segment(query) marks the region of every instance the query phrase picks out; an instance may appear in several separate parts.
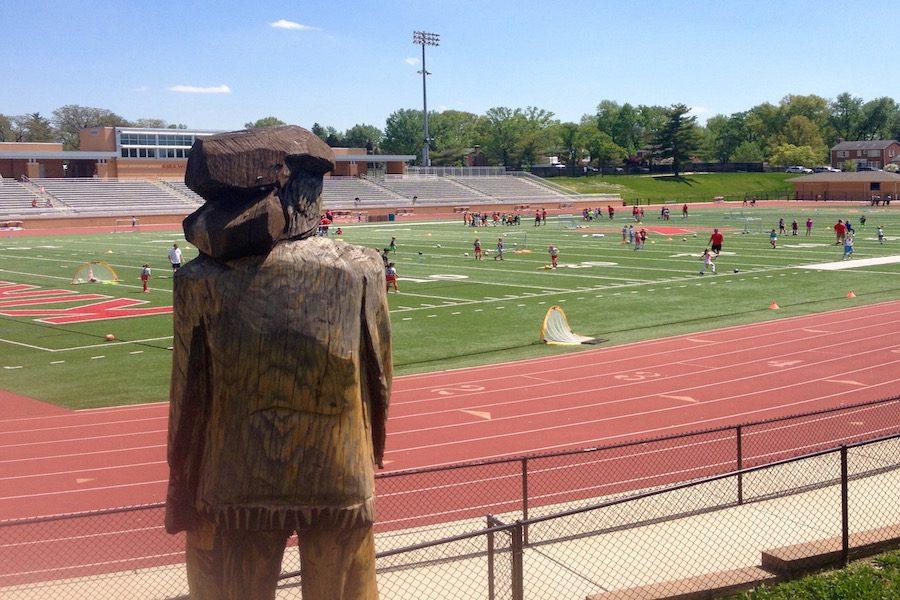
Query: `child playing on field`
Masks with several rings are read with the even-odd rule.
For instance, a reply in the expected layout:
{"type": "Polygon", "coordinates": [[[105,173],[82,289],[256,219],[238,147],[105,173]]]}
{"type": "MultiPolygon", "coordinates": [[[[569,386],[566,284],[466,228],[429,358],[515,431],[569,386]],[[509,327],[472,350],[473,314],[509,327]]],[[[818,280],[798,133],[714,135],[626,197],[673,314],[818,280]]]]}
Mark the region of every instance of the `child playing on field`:
{"type": "Polygon", "coordinates": [[[844,241],[844,251],[842,259],[845,260],[852,258],[853,250],[853,246],[854,242],[853,235],[847,234],[844,241]]]}
{"type": "Polygon", "coordinates": [[[480,239],[476,238],[473,243],[474,251],[474,257],[476,261],[483,260],[483,253],[481,244],[480,239]]]}
{"type": "Polygon", "coordinates": [[[770,233],[770,240],[771,248],[775,249],[777,246],[777,234],[775,229],[772,229],[770,233]]]}
{"type": "Polygon", "coordinates": [[[811,235],[811,232],[813,228],[813,220],[810,216],[806,221],[806,235],[807,237],[811,235]]]}
{"type": "Polygon", "coordinates": [[[793,219],[791,226],[792,232],[792,236],[797,236],[798,234],[798,223],[796,219],[793,219]]]}
{"type": "Polygon", "coordinates": [[[716,266],[714,261],[715,259],[714,255],[708,250],[710,249],[705,249],[701,257],[701,261],[703,261],[705,270],[700,270],[700,275],[704,275],[706,271],[710,271],[714,274],[716,274],[716,266]]]}
{"type": "Polygon", "coordinates": [[[558,256],[559,252],[557,247],[551,244],[548,249],[549,254],[551,259],[551,267],[555,269],[558,265],[558,256]]]}
{"type": "Polygon", "coordinates": [[[779,234],[785,234],[786,231],[785,226],[785,222],[783,218],[780,218],[778,224],[779,234]]]}
{"type": "Polygon", "coordinates": [[[391,291],[390,290],[392,286],[395,292],[399,292],[397,283],[398,275],[393,262],[388,264],[385,273],[386,277],[387,291],[391,291]]]}
{"type": "Polygon", "coordinates": [[[388,246],[388,248],[391,252],[396,253],[397,251],[396,238],[392,237],[388,246]]]}
{"type": "Polygon", "coordinates": [[[880,244],[884,244],[884,231],[883,226],[879,225],[877,228],[876,232],[877,234],[877,238],[880,244]]]}
{"type": "Polygon", "coordinates": [[[494,256],[494,260],[504,260],[503,257],[504,243],[502,238],[498,238],[496,254],[494,256]]]}
{"type": "Polygon", "coordinates": [[[149,289],[148,284],[151,274],[151,270],[149,264],[145,263],[142,267],[140,277],[142,284],[142,293],[149,293],[149,289]]]}
{"type": "Polygon", "coordinates": [[[622,243],[626,243],[627,242],[628,234],[628,227],[627,225],[623,225],[622,230],[622,243]]]}

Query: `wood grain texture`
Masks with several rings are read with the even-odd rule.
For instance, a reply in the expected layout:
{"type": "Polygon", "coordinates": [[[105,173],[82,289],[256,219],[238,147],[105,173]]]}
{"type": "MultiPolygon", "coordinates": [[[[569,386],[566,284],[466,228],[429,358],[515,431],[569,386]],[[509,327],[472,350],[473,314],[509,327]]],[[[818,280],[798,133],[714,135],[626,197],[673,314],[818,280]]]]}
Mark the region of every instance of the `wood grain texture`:
{"type": "Polygon", "coordinates": [[[242,204],[247,197],[254,197],[284,183],[289,173],[301,171],[320,176],[334,169],[334,153],[327,144],[306,129],[295,125],[247,130],[224,133],[197,139],[192,147],[186,169],[185,184],[208,202],[219,204],[242,204]]]}
{"type": "Polygon", "coordinates": [[[269,254],[221,261],[202,255],[177,271],[174,284],[175,328],[169,433],[170,482],[167,498],[166,527],[170,533],[193,528],[202,516],[227,529],[278,530],[315,526],[354,527],[374,521],[374,463],[382,460],[392,371],[390,329],[383,268],[377,251],[319,237],[278,243],[269,254]]]}

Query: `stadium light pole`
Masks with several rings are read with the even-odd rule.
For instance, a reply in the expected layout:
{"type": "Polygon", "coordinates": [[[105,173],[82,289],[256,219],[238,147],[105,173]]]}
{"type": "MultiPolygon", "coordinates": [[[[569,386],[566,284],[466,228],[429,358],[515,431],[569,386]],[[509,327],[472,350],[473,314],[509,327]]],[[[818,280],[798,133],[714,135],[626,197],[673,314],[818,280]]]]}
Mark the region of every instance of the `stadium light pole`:
{"type": "Polygon", "coordinates": [[[424,135],[422,151],[422,162],[423,166],[430,166],[429,146],[430,142],[428,123],[427,97],[426,76],[431,74],[426,70],[425,55],[425,46],[439,46],[440,34],[422,31],[414,31],[413,36],[413,43],[421,46],[422,50],[422,68],[419,72],[422,76],[423,100],[423,123],[424,135]]]}

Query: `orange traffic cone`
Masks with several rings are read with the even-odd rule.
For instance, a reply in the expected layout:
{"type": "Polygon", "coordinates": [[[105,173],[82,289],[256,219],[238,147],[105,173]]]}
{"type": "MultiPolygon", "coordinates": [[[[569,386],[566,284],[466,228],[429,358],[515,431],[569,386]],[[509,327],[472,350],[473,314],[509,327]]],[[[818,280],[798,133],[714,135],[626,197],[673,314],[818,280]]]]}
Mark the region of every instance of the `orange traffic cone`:
{"type": "Polygon", "coordinates": [[[856,294],[851,290],[852,291],[848,291],[846,295],[846,298],[851,299],[856,297],[856,294]]]}
{"type": "Polygon", "coordinates": [[[767,307],[771,310],[779,310],[780,308],[778,304],[774,301],[767,307]]]}

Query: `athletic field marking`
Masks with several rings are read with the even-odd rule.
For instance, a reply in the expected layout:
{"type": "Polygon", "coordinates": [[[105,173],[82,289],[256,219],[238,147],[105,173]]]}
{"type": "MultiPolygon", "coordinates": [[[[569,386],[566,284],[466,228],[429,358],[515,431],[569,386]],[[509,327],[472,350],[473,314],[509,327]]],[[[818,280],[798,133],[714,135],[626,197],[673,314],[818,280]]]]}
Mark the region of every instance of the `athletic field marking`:
{"type": "Polygon", "coordinates": [[[126,484],[119,484],[87,488],[62,490],[29,494],[0,497],[0,501],[5,500],[11,500],[47,496],[51,496],[63,494],[103,490],[146,485],[154,485],[168,482],[169,479],[161,480],[137,482],[126,484]]]}
{"type": "Polygon", "coordinates": [[[116,453],[120,452],[140,450],[154,450],[160,448],[166,448],[167,444],[152,445],[133,447],[117,448],[106,450],[61,454],[42,456],[20,458],[18,459],[0,460],[0,464],[5,464],[27,462],[38,460],[53,460],[63,458],[71,458],[92,455],[116,453]]]}
{"type": "Polygon", "coordinates": [[[4,366],[3,368],[7,370],[23,369],[21,368],[24,368],[20,365],[18,366],[4,366]]]}
{"type": "Polygon", "coordinates": [[[805,362],[801,360],[771,360],[766,363],[769,366],[778,368],[791,367],[798,364],[805,362]]]}
{"type": "Polygon", "coordinates": [[[32,442],[25,442],[13,444],[6,444],[0,445],[0,448],[22,447],[29,446],[36,446],[70,442],[74,442],[122,437],[151,434],[166,433],[168,429],[160,429],[138,432],[131,432],[111,434],[96,436],[54,440],[47,440],[32,442]]]}
{"type": "MultiPolygon", "coordinates": [[[[0,477],[0,481],[23,479],[74,474],[117,469],[132,467],[139,467],[166,464],[166,460],[154,461],[138,463],[111,465],[98,467],[70,470],[55,472],[37,473],[22,475],[0,477]]],[[[93,478],[88,480],[76,479],[76,483],[82,483],[95,480],[93,478]]]]}
{"type": "Polygon", "coordinates": [[[105,357],[105,355],[100,355],[98,356],[94,356],[90,357],[90,360],[104,359],[105,357]]]}
{"type": "Polygon", "coordinates": [[[145,351],[141,350],[138,350],[140,351],[130,351],[129,353],[130,355],[141,354],[145,351]]]}
{"type": "MultiPolygon", "coordinates": [[[[655,356],[660,357],[657,364],[649,364],[648,368],[666,366],[672,363],[665,356],[674,352],[682,352],[684,348],[673,349],[647,354],[644,358],[655,356]]],[[[696,373],[714,372],[741,366],[757,364],[769,359],[762,358],[720,367],[705,367],[696,373]]],[[[616,370],[604,373],[596,373],[585,376],[568,378],[566,382],[576,382],[608,377],[616,370]]],[[[566,370],[581,369],[580,365],[571,367],[551,368],[531,374],[539,374],[549,372],[557,375],[566,370]]],[[[795,343],[795,341],[778,341],[768,344],[757,345],[755,349],[765,349],[795,343]]],[[[719,358],[744,353],[745,349],[736,350],[711,354],[708,358],[719,358]]],[[[430,416],[448,411],[443,409],[427,412],[418,413],[415,415],[399,416],[395,419],[410,418],[416,416],[430,416]]],[[[497,393],[514,391],[531,387],[524,385],[500,388],[491,391],[497,393]]],[[[643,380],[635,379],[622,384],[608,386],[601,388],[605,391],[621,388],[643,380]]],[[[487,407],[514,404],[532,400],[532,399],[495,402],[487,405],[487,407]]],[[[423,398],[418,400],[398,401],[395,404],[419,404],[432,401],[431,399],[423,398]]],[[[687,374],[679,372],[673,375],[662,377],[657,381],[664,381],[681,378],[687,374]]],[[[790,357],[806,350],[791,350],[777,356],[781,357],[790,357]]],[[[847,342],[841,342],[821,346],[816,349],[820,350],[841,346],[847,342]]],[[[771,331],[745,339],[766,338],[773,337],[771,331]]],[[[860,326],[857,331],[881,327],[880,324],[860,326]]],[[[824,361],[813,363],[806,366],[813,366],[838,359],[830,358],[824,361]]],[[[873,337],[883,337],[896,335],[892,332],[870,336],[873,337]]],[[[614,359],[607,364],[611,365],[617,362],[627,361],[631,359],[614,359]]],[[[427,388],[404,389],[404,393],[415,391],[427,388]]],[[[551,395],[546,398],[568,395],[566,393],[551,395]]],[[[502,379],[515,379],[517,377],[507,376],[502,379]]],[[[717,343],[728,344],[728,340],[717,343]]]]}
{"type": "Polygon", "coordinates": [[[698,403],[699,401],[689,396],[684,396],[663,394],[659,394],[660,397],[691,403],[698,403]]]}
{"type": "Polygon", "coordinates": [[[845,380],[831,379],[827,379],[824,381],[835,383],[840,383],[848,385],[860,386],[864,387],[868,385],[854,380],[845,380]]]}
{"type": "Polygon", "coordinates": [[[173,339],[173,335],[154,338],[148,338],[135,340],[110,342],[72,347],[55,349],[42,347],[15,341],[0,338],[0,342],[27,347],[33,349],[54,353],[97,348],[103,347],[103,348],[121,345],[133,344],[173,339]]]}
{"type": "Polygon", "coordinates": [[[802,330],[807,332],[814,333],[831,333],[831,332],[824,330],[815,329],[807,328],[803,328],[802,330]]]}
{"type": "Polygon", "coordinates": [[[854,259],[843,261],[839,261],[806,265],[802,268],[809,269],[830,271],[852,269],[862,267],[900,263],[900,255],[860,259],[854,259]]]}
{"type": "Polygon", "coordinates": [[[58,364],[62,364],[66,362],[67,361],[62,360],[59,360],[55,361],[49,361],[51,362],[49,364],[53,365],[58,364]]]}

